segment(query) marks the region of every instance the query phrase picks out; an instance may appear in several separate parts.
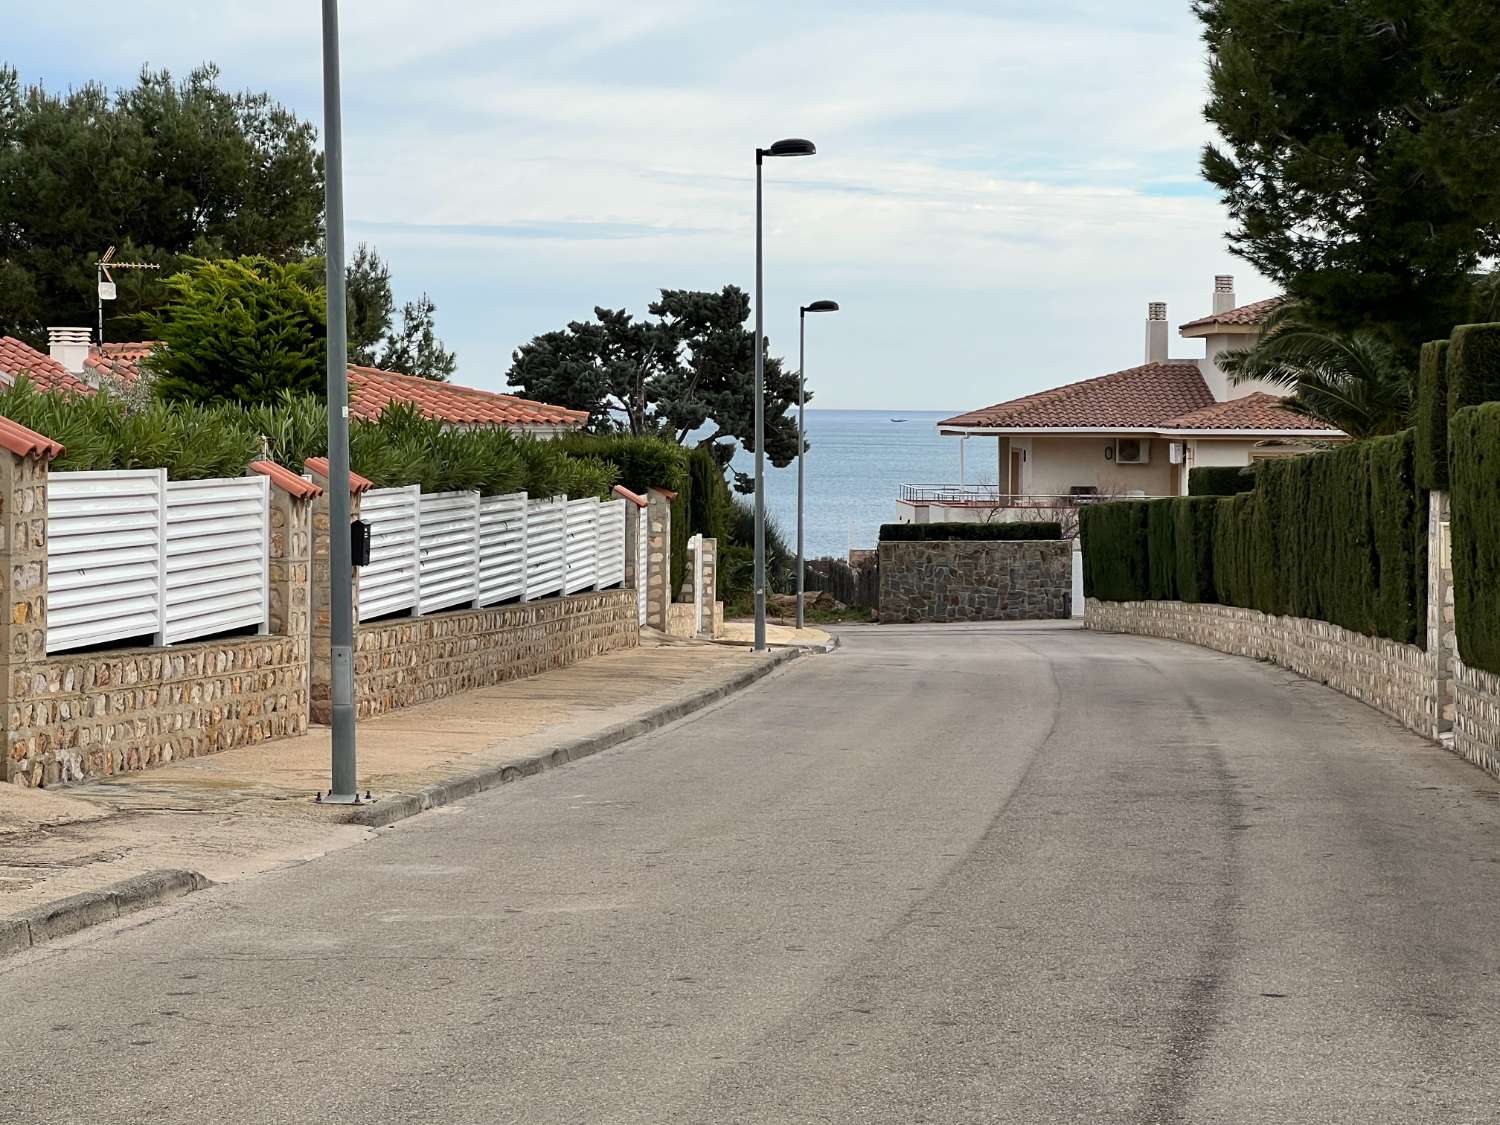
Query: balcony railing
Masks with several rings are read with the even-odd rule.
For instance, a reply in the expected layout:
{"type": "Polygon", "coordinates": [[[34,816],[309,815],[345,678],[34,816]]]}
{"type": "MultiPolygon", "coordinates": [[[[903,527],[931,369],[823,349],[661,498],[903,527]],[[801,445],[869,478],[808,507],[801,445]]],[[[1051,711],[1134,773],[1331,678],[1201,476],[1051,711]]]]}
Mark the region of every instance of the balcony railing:
{"type": "Polygon", "coordinates": [[[924,484],[901,484],[899,500],[905,503],[988,508],[1034,508],[1045,509],[1068,508],[1114,500],[1135,500],[1156,499],[1160,497],[1134,493],[1017,494],[1005,492],[992,485],[924,484]]]}

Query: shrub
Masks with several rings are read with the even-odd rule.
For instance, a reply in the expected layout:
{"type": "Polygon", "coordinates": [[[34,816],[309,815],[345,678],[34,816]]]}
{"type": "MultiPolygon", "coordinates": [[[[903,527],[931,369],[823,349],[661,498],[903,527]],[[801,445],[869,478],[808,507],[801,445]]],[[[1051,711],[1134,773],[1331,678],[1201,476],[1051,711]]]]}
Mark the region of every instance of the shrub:
{"type": "Polygon", "coordinates": [[[1446,373],[1448,389],[1448,412],[1450,416],[1462,408],[1500,399],[1500,323],[1466,324],[1455,328],[1446,357],[1446,373]]]}
{"type": "Polygon", "coordinates": [[[656,487],[675,492],[682,491],[687,474],[690,451],[665,438],[624,434],[598,434],[572,433],[558,439],[557,444],[561,450],[572,456],[594,458],[615,465],[618,475],[617,483],[643,496],[647,488],[656,487]]]}
{"type": "Polygon", "coordinates": [[[1177,600],[1177,591],[1175,533],[1175,501],[1171,499],[1161,499],[1147,502],[1148,588],[1151,600],[1177,600]]]}
{"type": "Polygon", "coordinates": [[[1252,467],[1224,466],[1207,466],[1190,469],[1188,476],[1188,496],[1227,496],[1248,491],[1256,485],[1252,467]]]}
{"type": "Polygon", "coordinates": [[[1000,523],[958,522],[931,524],[885,524],[880,526],[879,541],[932,541],[965,540],[1018,541],[1057,540],[1062,538],[1061,523],[1039,521],[1022,523],[1000,523]]]}
{"type": "Polygon", "coordinates": [[[1219,500],[1211,495],[1172,499],[1175,545],[1175,570],[1178,598],[1184,602],[1209,603],[1217,601],[1214,574],[1213,550],[1219,500]]]}
{"type": "Polygon", "coordinates": [[[1447,441],[1449,392],[1446,369],[1449,341],[1430,341],[1422,346],[1419,367],[1415,423],[1417,440],[1417,470],[1420,487],[1430,490],[1444,490],[1448,489],[1449,475],[1447,441]]]}
{"type": "Polygon", "coordinates": [[[1500,496],[1495,485],[1500,476],[1500,402],[1457,411],[1450,420],[1453,581],[1457,638],[1460,656],[1466,664],[1500,675],[1500,496]]]}
{"type": "Polygon", "coordinates": [[[1149,501],[1117,501],[1090,505],[1080,510],[1080,532],[1084,564],[1085,596],[1115,601],[1144,600],[1150,598],[1150,574],[1147,532],[1149,501]]]}

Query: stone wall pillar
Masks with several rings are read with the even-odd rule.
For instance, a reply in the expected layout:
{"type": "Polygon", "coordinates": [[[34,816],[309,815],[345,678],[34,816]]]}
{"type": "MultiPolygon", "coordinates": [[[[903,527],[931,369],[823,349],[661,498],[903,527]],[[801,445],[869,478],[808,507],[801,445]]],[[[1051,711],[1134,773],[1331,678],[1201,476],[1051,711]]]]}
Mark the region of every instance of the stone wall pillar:
{"type": "Polygon", "coordinates": [[[1427,657],[1431,663],[1434,677],[1431,738],[1439,738],[1453,731],[1455,710],[1455,671],[1457,663],[1457,645],[1453,584],[1449,494],[1445,491],[1431,491],[1429,495],[1428,552],[1427,657]]]}
{"type": "Polygon", "coordinates": [[[671,551],[671,504],[676,494],[663,489],[651,488],[648,492],[648,579],[647,626],[666,632],[672,597],[670,583],[671,551]]]}
{"type": "Polygon", "coordinates": [[[4,578],[0,604],[0,659],[5,662],[0,686],[6,718],[5,752],[0,774],[6,782],[18,781],[35,786],[56,780],[45,773],[58,767],[46,753],[48,747],[34,745],[30,731],[33,716],[19,713],[31,697],[33,666],[45,660],[47,623],[46,599],[47,575],[46,486],[51,450],[19,454],[0,448],[0,572],[4,578]]]}
{"type": "Polygon", "coordinates": [[[640,571],[641,512],[648,509],[646,499],[620,486],[615,486],[614,495],[627,501],[625,527],[625,563],[623,587],[640,591],[640,585],[645,576],[640,571]]]}

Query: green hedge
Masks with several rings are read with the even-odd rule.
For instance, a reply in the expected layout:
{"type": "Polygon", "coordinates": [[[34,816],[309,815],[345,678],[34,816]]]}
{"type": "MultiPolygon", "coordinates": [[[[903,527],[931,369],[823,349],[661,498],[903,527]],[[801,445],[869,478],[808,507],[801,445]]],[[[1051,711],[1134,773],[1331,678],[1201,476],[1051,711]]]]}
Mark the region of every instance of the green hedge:
{"type": "Polygon", "coordinates": [[[1454,601],[1459,652],[1465,664],[1500,675],[1500,490],[1495,486],[1500,475],[1500,403],[1491,403],[1458,411],[1450,420],[1451,480],[1451,521],[1454,601]]]}
{"type": "Polygon", "coordinates": [[[1448,410],[1450,417],[1460,409],[1500,399],[1500,323],[1484,323],[1459,326],[1454,330],[1447,353],[1446,372],[1448,388],[1448,410]]]}
{"type": "Polygon", "coordinates": [[[1449,393],[1446,369],[1449,341],[1430,341],[1422,346],[1419,365],[1415,425],[1416,429],[1418,481],[1421,487],[1430,490],[1444,490],[1448,489],[1449,475],[1447,444],[1449,393]]]}
{"type": "Polygon", "coordinates": [[[953,522],[932,524],[885,524],[880,526],[879,541],[934,541],[967,540],[1012,541],[1057,540],[1063,538],[1060,522],[997,523],[953,522]]]}
{"type": "Polygon", "coordinates": [[[1190,496],[1228,496],[1252,490],[1255,483],[1254,473],[1248,467],[1228,466],[1208,466],[1190,469],[1188,476],[1188,492],[1190,496]]]}
{"type": "Polygon", "coordinates": [[[1427,496],[1416,484],[1416,441],[1411,430],[1396,435],[1353,443],[1325,453],[1265,462],[1257,469],[1255,490],[1234,496],[1097,504],[1081,511],[1086,595],[1109,600],[1156,600],[1213,601],[1278,614],[1325,620],[1354,631],[1425,645],[1427,496]]]}

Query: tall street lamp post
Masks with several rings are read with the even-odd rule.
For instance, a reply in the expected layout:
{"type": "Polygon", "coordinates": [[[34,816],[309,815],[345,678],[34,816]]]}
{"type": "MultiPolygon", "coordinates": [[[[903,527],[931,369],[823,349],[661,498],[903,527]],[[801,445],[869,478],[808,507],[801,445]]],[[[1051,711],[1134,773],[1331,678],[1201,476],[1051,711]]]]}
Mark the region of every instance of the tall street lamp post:
{"type": "Polygon", "coordinates": [[[794,138],[777,141],[768,148],[756,148],[756,255],[754,404],[755,488],[754,529],[754,604],[755,608],[754,651],[766,652],[765,583],[766,579],[764,474],[764,332],[762,168],[764,157],[810,156],[817,152],[812,141],[794,138]]]}
{"type": "Polygon", "coordinates": [[[352,557],[349,474],[345,268],[340,83],[337,0],[322,0],[326,221],[327,374],[329,486],[329,584],[332,727],[331,788],[324,800],[336,803],[358,803],[354,703],[352,557]]]}
{"type": "Polygon", "coordinates": [[[820,300],[799,309],[798,434],[797,527],[796,628],[804,629],[804,467],[806,451],[804,415],[805,411],[805,319],[807,313],[837,312],[840,306],[832,300],[820,300]]]}

